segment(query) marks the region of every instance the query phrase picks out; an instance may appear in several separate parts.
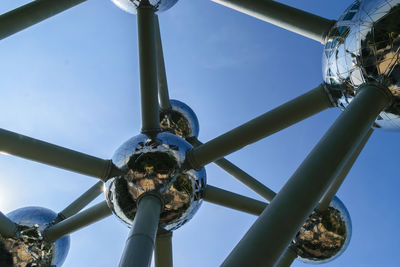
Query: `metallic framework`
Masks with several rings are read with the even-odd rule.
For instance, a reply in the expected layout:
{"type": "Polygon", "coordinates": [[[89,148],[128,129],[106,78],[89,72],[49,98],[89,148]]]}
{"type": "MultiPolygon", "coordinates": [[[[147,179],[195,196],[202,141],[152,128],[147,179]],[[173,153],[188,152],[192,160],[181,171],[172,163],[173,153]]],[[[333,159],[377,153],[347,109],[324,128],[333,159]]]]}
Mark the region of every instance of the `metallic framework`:
{"type": "MultiPolygon", "coordinates": [[[[296,256],[290,249],[281,256],[305,220],[315,208],[319,210],[326,208],[372,132],[371,127],[379,113],[389,105],[392,96],[388,90],[372,83],[366,83],[335,123],[277,195],[272,191],[222,157],[334,105],[335,101],[324,84],[297,98],[267,113],[204,144],[194,138],[190,139],[195,148],[187,153],[187,160],[182,168],[191,169],[199,169],[207,164],[214,162],[271,203],[264,209],[267,204],[208,185],[204,192],[203,199],[207,201],[254,214],[261,214],[256,222],[224,262],[222,266],[259,266],[288,265],[296,256]],[[292,199],[297,200],[298,206],[291,208],[285,204],[292,199]],[[273,247],[267,245],[267,240],[276,240],[273,247]],[[315,186],[311,189],[303,186],[310,183],[315,186]],[[292,223],[283,225],[289,218],[292,223]],[[315,173],[317,166],[320,171],[315,173]],[[324,159],[319,156],[326,155],[324,159]]],[[[104,160],[7,131],[0,130],[0,150],[7,153],[98,178],[104,181],[123,173],[109,160],[104,160]]],[[[139,43],[143,41],[140,55],[142,102],[142,132],[148,134],[158,130],[159,122],[158,91],[161,109],[165,109],[169,102],[165,78],[160,55],[156,56],[156,38],[150,36],[148,29],[157,29],[155,17],[148,14],[141,16],[141,12],[155,12],[150,7],[138,5],[139,43]],[[157,71],[145,72],[158,67],[158,77],[149,74],[157,71]],[[148,49],[148,43],[154,45],[153,50],[148,49]]],[[[328,33],[335,22],[270,1],[255,0],[251,1],[227,0],[217,2],[324,43],[328,41],[328,33]],[[293,16],[278,16],[289,13],[293,16]]],[[[131,266],[133,261],[138,266],[147,266],[150,262],[156,235],[160,205],[157,197],[151,194],[139,201],[137,213],[120,266],[131,266]],[[153,241],[147,245],[149,239],[153,241]]],[[[78,212],[99,194],[102,183],[100,181],[64,210],[59,213],[55,224],[42,232],[46,241],[54,241],[63,236],[109,215],[110,211],[105,203],[101,203],[80,213],[78,212]]],[[[14,25],[0,28],[0,36],[4,38],[33,24],[84,1],[60,1],[56,4],[47,0],[40,0],[0,16],[1,25],[14,25]]],[[[172,266],[171,233],[159,231],[156,242],[156,266],[172,266]]],[[[0,216],[0,232],[2,236],[11,237],[16,236],[15,224],[4,216],[0,216]]]]}

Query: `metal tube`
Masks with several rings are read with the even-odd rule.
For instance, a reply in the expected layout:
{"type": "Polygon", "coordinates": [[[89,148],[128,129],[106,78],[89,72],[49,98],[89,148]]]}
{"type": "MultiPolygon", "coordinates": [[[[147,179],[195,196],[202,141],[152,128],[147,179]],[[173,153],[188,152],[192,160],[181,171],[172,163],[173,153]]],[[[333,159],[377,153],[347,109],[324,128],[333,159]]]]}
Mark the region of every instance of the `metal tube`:
{"type": "Polygon", "coordinates": [[[12,221],[6,216],[2,213],[0,211],[0,235],[4,237],[16,237],[17,233],[17,224],[12,221]]]}
{"type": "Polygon", "coordinates": [[[326,43],[326,36],[335,22],[319,16],[270,0],[211,0],[215,2],[251,16],[270,23],[306,37],[320,42],[324,44],[326,43]]]}
{"type": "Polygon", "coordinates": [[[104,201],[91,207],[56,224],[44,230],[43,235],[44,239],[50,242],[54,241],[62,237],[89,225],[111,215],[111,211],[107,205],[106,201],[104,201]]]}
{"type": "Polygon", "coordinates": [[[255,215],[259,216],[268,204],[263,202],[231,192],[209,185],[205,189],[203,197],[204,201],[223,206],[229,208],[244,212],[255,215]]]}
{"type": "Polygon", "coordinates": [[[274,266],[275,267],[287,267],[291,266],[291,265],[297,257],[298,256],[296,252],[289,246],[286,250],[281,256],[278,261],[274,266]]]}
{"type": "MultiPolygon", "coordinates": [[[[242,170],[231,162],[224,158],[221,158],[213,162],[217,165],[238,180],[258,194],[265,199],[271,202],[273,198],[277,194],[272,190],[247,173],[242,170]]],[[[191,144],[195,147],[202,145],[202,142],[195,138],[189,140],[191,144]]]]}
{"type": "Polygon", "coordinates": [[[156,18],[155,21],[156,46],[157,64],[158,90],[158,95],[160,106],[161,109],[166,110],[170,109],[171,107],[168,89],[168,85],[166,72],[163,51],[162,42],[159,23],[158,15],[155,15],[156,18]]]}
{"type": "Polygon", "coordinates": [[[373,132],[373,129],[371,128],[360,143],[338,175],[330,186],[328,190],[324,195],[320,201],[316,209],[321,210],[328,208],[331,201],[339,189],[358,157],[373,132]]]}
{"type": "Polygon", "coordinates": [[[165,232],[167,233],[159,234],[157,235],[156,240],[155,251],[154,255],[155,261],[155,267],[173,267],[173,260],[172,239],[172,232],[165,232]]]}
{"type": "Polygon", "coordinates": [[[74,215],[80,211],[101,194],[104,190],[104,183],[101,181],[99,181],[88,190],[80,196],[63,210],[59,213],[56,219],[56,223],[70,217],[74,215]]]}
{"type": "Polygon", "coordinates": [[[9,154],[64,169],[105,180],[111,177],[121,174],[122,172],[115,167],[110,160],[105,160],[52,144],[2,129],[0,129],[0,151],[9,154]]]}
{"type": "Polygon", "coordinates": [[[37,0],[29,3],[6,13],[0,16],[0,40],[29,27],[42,21],[77,5],[87,0],[56,0],[58,1],[50,0],[37,0]]]}
{"type": "Polygon", "coordinates": [[[204,144],[199,146],[188,152],[186,165],[188,169],[192,168],[199,169],[203,166],[259,140],[303,120],[332,106],[329,96],[323,84],[318,87],[280,106],[242,125],[204,144]]]}
{"type": "Polygon", "coordinates": [[[137,212],[134,219],[131,230],[129,234],[119,266],[122,267],[129,267],[133,266],[138,267],[150,267],[155,241],[161,208],[162,202],[157,196],[149,195],[144,197],[139,201],[137,212]]]}
{"type": "Polygon", "coordinates": [[[146,4],[147,1],[142,1],[140,6],[137,9],[138,38],[140,77],[141,104],[142,120],[142,133],[154,132],[158,132],[160,129],[158,96],[157,73],[156,43],[155,32],[155,10],[150,4],[146,4]]]}
{"type": "Polygon", "coordinates": [[[353,100],[311,152],[269,205],[263,212],[238,244],[226,259],[222,265],[231,267],[238,266],[273,266],[294,237],[303,223],[315,207],[336,176],[340,169],[368,131],[379,113],[384,109],[391,99],[391,93],[385,88],[381,88],[374,85],[364,85],[353,100]]]}

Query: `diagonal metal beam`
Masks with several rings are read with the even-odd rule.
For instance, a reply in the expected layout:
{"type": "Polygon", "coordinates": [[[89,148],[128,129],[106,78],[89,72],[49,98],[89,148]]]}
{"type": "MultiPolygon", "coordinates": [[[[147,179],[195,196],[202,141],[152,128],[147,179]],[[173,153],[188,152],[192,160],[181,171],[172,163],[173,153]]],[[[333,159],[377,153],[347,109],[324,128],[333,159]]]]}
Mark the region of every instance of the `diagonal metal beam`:
{"type": "Polygon", "coordinates": [[[172,239],[172,232],[168,231],[168,232],[160,234],[157,235],[154,255],[155,261],[155,267],[173,267],[173,260],[172,239]]]}
{"type": "Polygon", "coordinates": [[[29,27],[66,10],[86,1],[87,0],[36,0],[27,4],[8,12],[4,14],[0,15],[0,40],[29,27]]]}
{"type": "Polygon", "coordinates": [[[96,198],[103,192],[104,192],[104,183],[101,181],[99,181],[85,192],[69,205],[59,213],[56,219],[56,223],[70,217],[74,215],[80,211],[96,198]]]}
{"type": "Polygon", "coordinates": [[[379,113],[390,103],[392,96],[388,89],[368,84],[363,86],[359,92],[347,108],[330,128],[269,205],[263,212],[226,259],[222,265],[231,267],[242,266],[273,266],[294,237],[303,223],[315,207],[334,179],[336,175],[368,131],[379,113]]]}
{"type": "Polygon", "coordinates": [[[157,64],[156,43],[155,22],[156,24],[155,9],[146,1],[142,1],[140,5],[137,9],[138,39],[139,57],[140,79],[141,104],[142,120],[142,133],[152,133],[160,131],[159,108],[158,97],[157,64]]]}
{"type": "Polygon", "coordinates": [[[163,52],[162,41],[160,30],[159,20],[157,15],[156,14],[155,24],[156,44],[157,66],[158,88],[158,96],[161,110],[167,110],[171,108],[168,86],[165,64],[163,52]]]}
{"type": "Polygon", "coordinates": [[[52,144],[2,129],[0,129],[0,152],[20,157],[64,169],[101,179],[105,181],[109,178],[121,174],[121,172],[118,168],[114,166],[110,160],[105,160],[52,144]]]}
{"type": "Polygon", "coordinates": [[[269,0],[211,0],[217,3],[228,7],[243,13],[283,28],[306,37],[320,42],[324,44],[326,43],[326,36],[333,25],[334,25],[335,21],[324,18],[277,2],[269,0]]]}
{"type": "Polygon", "coordinates": [[[291,266],[291,265],[298,256],[296,252],[289,246],[286,250],[281,256],[278,261],[274,266],[275,267],[287,267],[291,266]]]}
{"type": "Polygon", "coordinates": [[[268,204],[251,198],[247,197],[225,190],[209,185],[207,185],[203,195],[203,199],[208,202],[229,208],[259,216],[268,204]]]}
{"type": "Polygon", "coordinates": [[[367,133],[356,149],[351,156],[339,173],[332,184],[330,186],[328,190],[324,195],[320,201],[316,209],[323,210],[327,208],[328,208],[330,203],[337,192],[350,171],[361,152],[368,141],[373,131],[372,127],[367,133]]]}
{"type": "Polygon", "coordinates": [[[322,111],[333,106],[329,94],[326,90],[325,86],[322,84],[316,88],[266,113],[236,128],[189,151],[187,155],[186,168],[190,168],[199,169],[203,166],[242,148],[261,139],[279,131],[322,111]]]}
{"type": "Polygon", "coordinates": [[[58,239],[62,237],[80,229],[105,218],[112,214],[106,202],[104,201],[89,208],[66,219],[44,230],[43,235],[44,239],[50,242],[58,239]]]}
{"type": "Polygon", "coordinates": [[[155,241],[161,208],[162,203],[160,199],[152,195],[147,195],[140,200],[138,207],[126,244],[119,266],[122,267],[129,267],[133,266],[138,267],[150,267],[155,241]]]}
{"type": "Polygon", "coordinates": [[[16,237],[18,229],[17,224],[10,220],[7,216],[0,212],[0,235],[4,237],[16,237]]]}
{"type": "MultiPolygon", "coordinates": [[[[245,172],[225,158],[221,158],[213,162],[220,167],[228,173],[258,194],[265,199],[269,201],[272,201],[276,194],[274,191],[267,187],[256,179],[245,172]]],[[[197,147],[203,144],[196,138],[191,138],[189,141],[193,146],[197,147]]]]}

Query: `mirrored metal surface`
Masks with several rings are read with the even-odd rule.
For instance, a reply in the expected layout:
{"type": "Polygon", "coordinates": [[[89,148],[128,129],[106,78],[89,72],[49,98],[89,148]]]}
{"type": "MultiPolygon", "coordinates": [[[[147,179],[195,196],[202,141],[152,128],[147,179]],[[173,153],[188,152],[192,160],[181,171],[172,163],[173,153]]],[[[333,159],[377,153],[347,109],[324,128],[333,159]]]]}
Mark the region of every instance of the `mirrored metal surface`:
{"type": "Polygon", "coordinates": [[[136,14],[136,8],[141,5],[147,5],[151,6],[155,8],[157,12],[161,12],[167,10],[177,3],[178,0],[112,0],[112,2],[120,8],[127,12],[134,14],[136,14]]]}
{"type": "Polygon", "coordinates": [[[400,34],[400,0],[357,0],[345,11],[336,24],[330,31],[323,55],[323,72],[324,80],[330,89],[340,108],[344,110],[364,83],[376,83],[389,89],[393,96],[393,102],[378,118],[375,125],[377,128],[392,129],[400,129],[400,66],[399,62],[400,34]]]}
{"type": "Polygon", "coordinates": [[[350,216],[343,203],[335,196],[327,209],[323,211],[314,211],[309,217],[303,225],[292,244],[292,248],[296,251],[300,259],[305,262],[312,263],[324,263],[333,260],[346,250],[351,239],[352,227],[350,216]]]}
{"type": "Polygon", "coordinates": [[[0,266],[16,266],[20,267],[37,266],[61,266],[65,260],[69,250],[70,242],[69,236],[66,236],[53,243],[48,242],[43,240],[41,233],[44,229],[51,225],[57,216],[56,213],[48,209],[40,207],[26,207],[10,212],[7,216],[13,221],[18,224],[19,233],[17,239],[0,237],[0,266]],[[7,265],[11,261],[13,265],[7,265]]]}
{"type": "Polygon", "coordinates": [[[176,100],[170,100],[171,109],[165,110],[160,111],[160,124],[161,130],[172,133],[181,137],[185,139],[193,137],[198,137],[199,131],[199,123],[196,115],[190,107],[184,103],[180,101],[176,100]]]}
{"type": "Polygon", "coordinates": [[[137,208],[137,202],[143,194],[153,193],[161,196],[164,203],[163,210],[160,216],[160,227],[166,230],[175,230],[192,218],[200,206],[202,201],[201,196],[206,184],[206,175],[204,167],[199,171],[192,170],[184,171],[181,168],[186,156],[186,152],[193,148],[190,144],[181,138],[169,133],[160,133],[155,137],[151,138],[147,135],[141,134],[132,138],[123,144],[115,153],[112,160],[115,165],[126,173],[125,175],[113,178],[106,183],[106,196],[108,204],[114,214],[124,222],[131,225],[135,216],[137,208]]]}

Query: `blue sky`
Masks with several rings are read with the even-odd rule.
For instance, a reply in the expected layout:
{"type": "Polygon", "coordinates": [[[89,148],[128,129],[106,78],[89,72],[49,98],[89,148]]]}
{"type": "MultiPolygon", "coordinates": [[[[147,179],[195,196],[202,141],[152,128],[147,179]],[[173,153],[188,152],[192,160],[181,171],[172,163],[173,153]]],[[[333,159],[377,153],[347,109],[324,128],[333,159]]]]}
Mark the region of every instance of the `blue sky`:
{"type": "MultiPolygon", "coordinates": [[[[117,147],[140,130],[140,108],[138,78],[136,17],[120,10],[109,1],[96,1],[92,0],[0,42],[0,127],[99,157],[110,158],[117,147]]],[[[174,8],[160,15],[160,21],[171,97],[185,102],[196,112],[200,122],[200,140],[206,141],[233,128],[317,86],[322,81],[321,66],[322,45],[313,41],[218,5],[208,0],[198,1],[181,0],[174,8]]],[[[338,194],[350,212],[353,224],[353,236],[349,247],[341,257],[325,266],[397,266],[400,212],[396,205],[400,201],[398,173],[398,133],[379,130],[375,132],[338,194]]],[[[59,211],[95,183],[95,179],[10,156],[0,155],[0,210],[5,213],[20,207],[36,205],[59,211]]],[[[341,112],[337,109],[331,109],[230,155],[229,159],[271,188],[278,191],[341,112]]],[[[204,203],[196,216],[186,225],[174,232],[174,266],[219,266],[255,220],[255,216],[204,203]]],[[[64,267],[92,266],[101,267],[117,266],[129,229],[113,216],[73,234],[71,248],[64,267]]],[[[347,0],[329,1],[308,0],[302,1],[287,0],[282,2],[336,20],[351,2],[347,0]]],[[[260,199],[259,197],[211,163],[207,168],[209,184],[260,199]]],[[[5,12],[28,2],[20,0],[3,0],[0,6],[0,12],[5,12]]],[[[306,266],[297,260],[293,266],[306,266]]],[[[105,199],[101,195],[97,201],[105,199]]]]}

